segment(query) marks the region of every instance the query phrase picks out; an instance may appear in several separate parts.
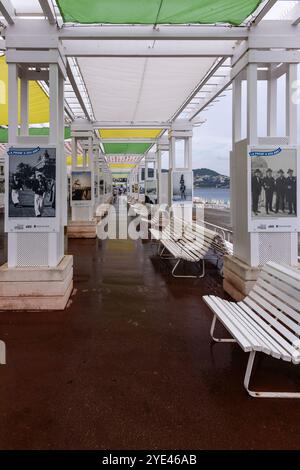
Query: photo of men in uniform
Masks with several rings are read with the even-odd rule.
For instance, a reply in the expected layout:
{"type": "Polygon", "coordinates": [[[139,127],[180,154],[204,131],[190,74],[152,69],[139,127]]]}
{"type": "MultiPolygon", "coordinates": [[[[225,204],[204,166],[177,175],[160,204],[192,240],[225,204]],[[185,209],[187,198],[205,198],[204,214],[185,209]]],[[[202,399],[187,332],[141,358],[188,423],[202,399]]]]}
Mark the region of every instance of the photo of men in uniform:
{"type": "Polygon", "coordinates": [[[91,171],[72,171],[72,188],[71,186],[72,201],[91,201],[91,171]]]}
{"type": "Polygon", "coordinates": [[[251,157],[251,190],[252,218],[279,217],[297,216],[297,188],[296,165],[296,155],[294,151],[290,149],[283,149],[278,154],[267,156],[255,156],[251,157]]]}
{"type": "Polygon", "coordinates": [[[56,149],[37,148],[35,149],[10,149],[9,154],[9,217],[16,218],[49,217],[55,217],[56,170],[56,149]]]}

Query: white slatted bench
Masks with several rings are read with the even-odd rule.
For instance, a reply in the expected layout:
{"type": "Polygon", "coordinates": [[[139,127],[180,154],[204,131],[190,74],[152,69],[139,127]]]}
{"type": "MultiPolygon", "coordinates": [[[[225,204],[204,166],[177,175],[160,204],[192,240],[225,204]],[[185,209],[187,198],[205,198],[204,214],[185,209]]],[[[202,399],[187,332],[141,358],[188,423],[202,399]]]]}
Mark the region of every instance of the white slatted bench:
{"type": "MultiPolygon", "coordinates": [[[[151,219],[147,218],[142,218],[141,221],[150,226],[150,228],[164,228],[169,224],[165,222],[168,221],[169,217],[167,210],[163,209],[165,210],[158,209],[151,219]]],[[[155,239],[157,239],[156,237],[155,235],[155,239]]]]}
{"type": "Polygon", "coordinates": [[[175,277],[182,277],[197,278],[204,277],[205,273],[205,258],[210,250],[224,251],[224,245],[220,240],[221,238],[219,234],[204,227],[194,224],[187,223],[180,219],[172,218],[168,226],[162,231],[155,229],[150,229],[151,234],[153,237],[161,242],[163,248],[160,253],[160,256],[164,255],[165,248],[177,261],[171,273],[175,277]],[[198,276],[192,275],[179,275],[175,273],[181,261],[186,261],[194,263],[202,262],[202,271],[198,276]]]}
{"type": "Polygon", "coordinates": [[[247,391],[251,396],[256,397],[300,398],[300,392],[260,392],[249,390],[249,384],[256,352],[261,352],[294,364],[300,364],[300,273],[294,269],[270,262],[264,266],[254,287],[245,299],[239,303],[224,300],[215,296],[204,296],[203,298],[214,314],[210,333],[213,340],[217,342],[237,342],[244,351],[250,353],[244,380],[244,385],[247,391]],[[214,337],[215,324],[217,319],[221,322],[232,336],[232,339],[223,339],[214,337]]]}
{"type": "Polygon", "coordinates": [[[106,217],[104,216],[109,212],[111,205],[106,203],[102,203],[101,205],[100,203],[96,210],[96,217],[102,218],[106,217]]]}

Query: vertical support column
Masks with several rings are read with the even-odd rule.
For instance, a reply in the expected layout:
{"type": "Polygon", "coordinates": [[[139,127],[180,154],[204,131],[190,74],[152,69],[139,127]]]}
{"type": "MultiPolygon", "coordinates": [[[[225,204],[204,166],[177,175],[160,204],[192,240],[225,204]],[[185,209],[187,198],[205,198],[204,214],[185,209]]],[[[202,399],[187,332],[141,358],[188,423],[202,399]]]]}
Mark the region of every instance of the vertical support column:
{"type": "Polygon", "coordinates": [[[9,84],[8,89],[8,139],[9,143],[13,145],[17,143],[18,129],[18,115],[19,105],[18,98],[19,94],[18,87],[18,69],[16,63],[8,63],[8,80],[9,84]]]}
{"type": "Polygon", "coordinates": [[[161,150],[158,145],[157,148],[156,156],[157,168],[157,177],[156,175],[157,181],[157,194],[158,204],[161,204],[162,202],[162,180],[161,169],[162,171],[161,164],[162,154],[161,150]]]}
{"type": "Polygon", "coordinates": [[[249,144],[254,145],[258,145],[258,134],[257,121],[258,123],[257,106],[257,64],[252,63],[247,65],[247,137],[249,144]]]}
{"type": "Polygon", "coordinates": [[[294,84],[297,83],[298,75],[298,64],[288,64],[288,71],[286,77],[286,135],[288,136],[290,145],[298,145],[298,121],[297,104],[295,100],[293,100],[293,94],[295,90],[294,84]]]}
{"type": "Polygon", "coordinates": [[[26,77],[21,77],[21,116],[20,135],[23,136],[28,136],[29,134],[29,85],[28,81],[26,77]]]}
{"type": "MultiPolygon", "coordinates": [[[[231,177],[232,195],[231,199],[233,219],[234,239],[233,256],[225,256],[224,269],[224,289],[236,300],[242,299],[251,289],[256,281],[261,266],[268,261],[273,261],[285,264],[296,265],[298,253],[298,234],[294,231],[281,232],[272,230],[260,231],[249,231],[248,222],[248,214],[251,209],[248,204],[249,180],[248,156],[247,145],[268,150],[278,146],[284,145],[296,146],[298,142],[297,135],[297,104],[292,100],[293,86],[297,80],[298,64],[287,64],[288,69],[286,80],[286,136],[279,137],[277,131],[277,82],[274,63],[268,65],[267,131],[268,137],[259,137],[257,127],[258,115],[264,103],[260,102],[258,107],[257,80],[258,80],[257,65],[252,63],[247,65],[246,71],[247,83],[247,139],[241,140],[240,84],[237,76],[233,83],[233,149],[231,163],[231,177]]],[[[277,214],[269,214],[269,222],[277,223],[277,214]]],[[[265,177],[265,169],[262,173],[265,177]]]]}
{"type": "MultiPolygon", "coordinates": [[[[15,146],[49,150],[49,154],[39,152],[42,159],[28,161],[34,175],[39,167],[41,172],[45,170],[45,176],[51,184],[52,206],[55,210],[55,218],[49,222],[46,210],[40,209],[40,219],[35,218],[33,207],[19,225],[18,213],[13,217],[8,214],[11,197],[9,189],[9,175],[6,179],[6,231],[8,231],[8,261],[0,271],[0,310],[60,310],[65,308],[73,287],[73,256],[64,256],[64,226],[66,214],[64,210],[66,182],[63,175],[66,170],[63,145],[64,135],[64,95],[65,59],[57,48],[59,60],[52,64],[53,56],[46,47],[43,59],[43,65],[49,78],[50,126],[49,137],[40,137],[29,136],[28,64],[22,64],[20,68],[18,61],[24,48],[23,44],[17,45],[18,33],[16,36],[14,46],[7,55],[9,75],[8,98],[9,120],[9,145],[15,146]],[[48,176],[43,163],[55,158],[51,146],[56,148],[55,175],[48,176]],[[21,79],[20,94],[20,136],[18,131],[19,119],[18,107],[19,99],[18,75],[21,79]]],[[[38,80],[38,70],[40,66],[40,54],[33,50],[27,50],[27,55],[32,80],[38,80]]],[[[33,192],[25,177],[22,181],[22,189],[31,202],[30,206],[36,203],[37,192],[33,192]]],[[[49,191],[44,186],[43,195],[49,191]]],[[[15,28],[22,28],[21,21],[15,28]]],[[[20,193],[19,200],[22,205],[22,197],[20,193]]],[[[47,196],[45,200],[50,205],[47,196]]],[[[42,207],[43,201],[38,201],[42,207]]],[[[9,169],[7,164],[7,176],[9,169]]]]}
{"type": "MultiPolygon", "coordinates": [[[[90,172],[91,176],[91,192],[90,199],[83,198],[82,200],[76,201],[71,201],[71,211],[72,217],[68,224],[68,238],[96,238],[96,225],[97,221],[95,215],[95,193],[94,189],[95,183],[95,166],[96,162],[94,156],[94,131],[90,122],[79,120],[73,122],[71,127],[72,135],[72,169],[80,172],[81,173],[90,172]],[[83,166],[78,168],[77,161],[77,142],[81,140],[83,155],[83,166]]],[[[84,176],[83,180],[86,185],[87,180],[84,176]]],[[[79,180],[82,176],[80,174],[77,176],[79,180]]]]}
{"type": "Polygon", "coordinates": [[[277,79],[274,75],[275,65],[270,63],[268,70],[267,94],[267,135],[272,137],[277,135],[277,79]]]}

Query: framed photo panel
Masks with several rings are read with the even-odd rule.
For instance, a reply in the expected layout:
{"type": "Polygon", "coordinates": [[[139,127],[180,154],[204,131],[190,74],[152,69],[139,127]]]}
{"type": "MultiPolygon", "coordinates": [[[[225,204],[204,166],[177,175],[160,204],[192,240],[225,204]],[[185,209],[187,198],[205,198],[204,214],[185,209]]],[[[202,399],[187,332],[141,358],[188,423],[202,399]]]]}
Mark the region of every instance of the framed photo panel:
{"type": "Polygon", "coordinates": [[[299,199],[298,192],[298,187],[299,169],[297,163],[298,148],[294,147],[283,147],[248,147],[248,226],[250,232],[286,232],[297,231],[299,227],[298,216],[299,199]]]}

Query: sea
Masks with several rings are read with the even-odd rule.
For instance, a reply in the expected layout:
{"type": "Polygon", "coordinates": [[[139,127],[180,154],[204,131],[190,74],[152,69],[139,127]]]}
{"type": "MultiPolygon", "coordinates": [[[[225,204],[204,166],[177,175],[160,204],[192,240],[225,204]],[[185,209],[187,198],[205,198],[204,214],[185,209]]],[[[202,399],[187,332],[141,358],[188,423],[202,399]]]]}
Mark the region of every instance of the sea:
{"type": "Polygon", "coordinates": [[[203,187],[196,187],[198,188],[194,188],[194,196],[195,198],[199,198],[204,201],[210,203],[224,203],[225,205],[229,205],[230,203],[230,190],[229,188],[225,188],[203,187]]]}

